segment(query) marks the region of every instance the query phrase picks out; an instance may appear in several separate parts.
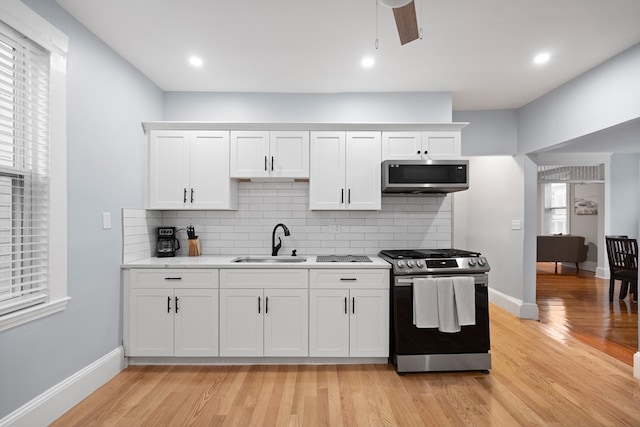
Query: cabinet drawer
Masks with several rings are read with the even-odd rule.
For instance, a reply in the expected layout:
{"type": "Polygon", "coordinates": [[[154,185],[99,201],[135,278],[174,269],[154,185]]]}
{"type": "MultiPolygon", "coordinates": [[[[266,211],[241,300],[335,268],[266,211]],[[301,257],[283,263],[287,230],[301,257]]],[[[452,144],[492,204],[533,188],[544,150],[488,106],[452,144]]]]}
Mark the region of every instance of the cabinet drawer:
{"type": "Polygon", "coordinates": [[[221,288],[299,288],[308,288],[308,269],[220,269],[220,280],[221,288]]]}
{"type": "Polygon", "coordinates": [[[355,289],[359,288],[364,289],[388,289],[390,285],[389,282],[389,274],[388,270],[376,269],[350,269],[346,270],[320,269],[310,269],[310,288],[346,288],[355,289]]]}
{"type": "Polygon", "coordinates": [[[130,288],[218,288],[218,269],[132,269],[130,272],[130,288]]]}

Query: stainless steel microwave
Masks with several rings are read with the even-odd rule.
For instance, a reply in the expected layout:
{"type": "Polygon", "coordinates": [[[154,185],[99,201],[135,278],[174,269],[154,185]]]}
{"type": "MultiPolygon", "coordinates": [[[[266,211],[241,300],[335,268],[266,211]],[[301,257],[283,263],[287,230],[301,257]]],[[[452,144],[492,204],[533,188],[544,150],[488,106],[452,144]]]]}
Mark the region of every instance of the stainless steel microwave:
{"type": "Polygon", "coordinates": [[[469,188],[468,160],[387,160],[382,162],[382,193],[407,193],[412,194],[447,193],[465,190],[469,188]]]}

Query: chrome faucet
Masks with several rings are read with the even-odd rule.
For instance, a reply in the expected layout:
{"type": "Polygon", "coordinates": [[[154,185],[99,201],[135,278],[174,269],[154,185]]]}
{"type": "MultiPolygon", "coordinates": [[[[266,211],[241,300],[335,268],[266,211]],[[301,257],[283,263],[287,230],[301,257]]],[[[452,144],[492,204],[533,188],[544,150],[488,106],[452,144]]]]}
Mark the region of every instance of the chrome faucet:
{"type": "Polygon", "coordinates": [[[272,256],[277,256],[280,249],[282,245],[281,244],[281,239],[282,238],[278,237],[279,242],[276,246],[275,241],[275,234],[278,227],[282,227],[285,236],[289,236],[290,232],[288,228],[283,224],[282,223],[278,223],[274,228],[272,234],[272,256]]]}

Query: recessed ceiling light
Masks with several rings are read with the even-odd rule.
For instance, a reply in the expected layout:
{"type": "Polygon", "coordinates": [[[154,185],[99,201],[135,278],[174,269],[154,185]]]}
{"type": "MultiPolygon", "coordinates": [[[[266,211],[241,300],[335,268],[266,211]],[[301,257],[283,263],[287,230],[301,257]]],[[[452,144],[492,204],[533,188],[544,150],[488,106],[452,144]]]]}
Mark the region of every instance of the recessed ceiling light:
{"type": "Polygon", "coordinates": [[[550,54],[547,52],[543,52],[538,54],[534,57],[534,63],[540,65],[545,63],[549,61],[550,57],[550,54]]]}
{"type": "Polygon", "coordinates": [[[200,58],[194,56],[189,58],[189,62],[192,66],[197,67],[198,67],[202,66],[203,62],[204,61],[200,58]]]}
{"type": "Polygon", "coordinates": [[[373,58],[371,57],[366,57],[362,59],[361,64],[363,67],[368,68],[373,66],[375,62],[373,58]]]}

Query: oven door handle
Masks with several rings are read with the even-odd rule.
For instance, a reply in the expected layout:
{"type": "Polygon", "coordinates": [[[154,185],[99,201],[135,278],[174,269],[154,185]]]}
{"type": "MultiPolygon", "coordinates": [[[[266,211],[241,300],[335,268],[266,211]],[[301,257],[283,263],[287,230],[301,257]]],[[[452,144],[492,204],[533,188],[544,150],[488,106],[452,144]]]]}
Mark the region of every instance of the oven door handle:
{"type": "MultiPolygon", "coordinates": [[[[399,278],[397,278],[395,282],[395,286],[398,287],[411,287],[413,284],[413,279],[399,278]]],[[[488,287],[488,283],[475,283],[476,286],[480,285],[484,287],[488,287]]],[[[437,276],[440,277],[457,277],[454,275],[452,276],[437,276]]]]}

